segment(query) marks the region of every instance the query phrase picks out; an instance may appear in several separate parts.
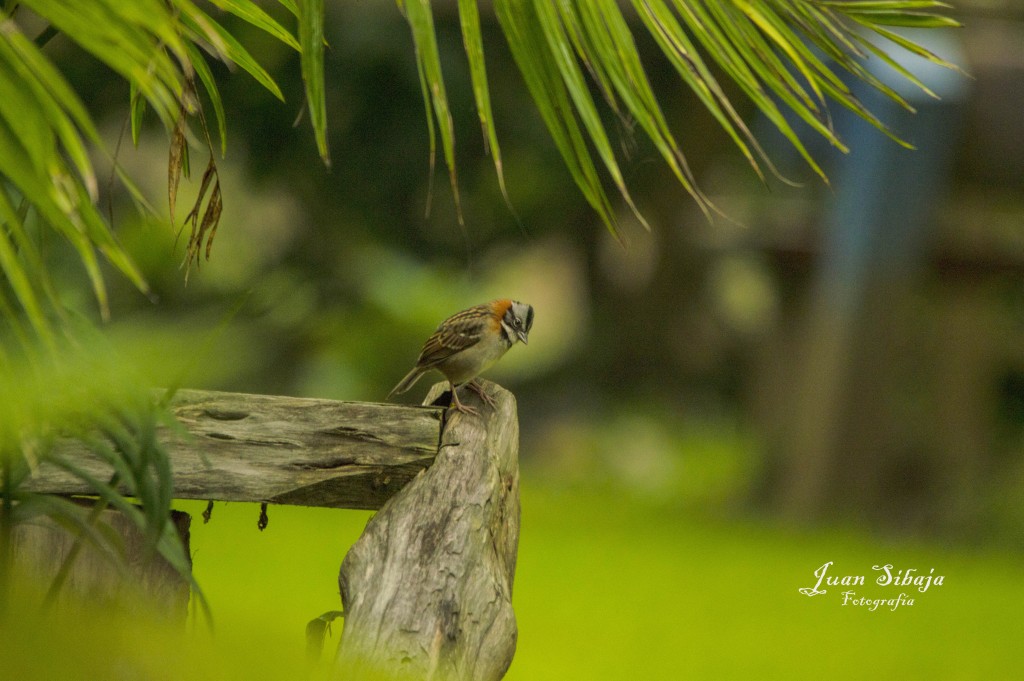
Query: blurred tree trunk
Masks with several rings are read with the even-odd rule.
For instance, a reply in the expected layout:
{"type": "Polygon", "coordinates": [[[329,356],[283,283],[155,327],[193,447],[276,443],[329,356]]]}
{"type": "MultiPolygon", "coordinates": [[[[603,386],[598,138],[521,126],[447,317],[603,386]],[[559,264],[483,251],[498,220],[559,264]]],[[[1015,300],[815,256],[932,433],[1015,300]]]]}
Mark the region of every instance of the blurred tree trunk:
{"type": "MultiPolygon", "coordinates": [[[[777,392],[767,398],[765,417],[774,421],[772,498],[792,516],[803,518],[865,517],[893,524],[931,526],[950,515],[950,489],[970,495],[970,487],[949,478],[954,470],[969,482],[978,466],[976,445],[963,452],[963,464],[950,468],[944,445],[937,447],[931,433],[946,430],[938,418],[945,397],[932,391],[937,378],[949,370],[943,358],[930,352],[936,334],[935,317],[921,296],[936,230],[932,212],[948,187],[952,155],[964,106],[964,86],[940,79],[941,101],[905,93],[919,109],[913,120],[869,91],[858,93],[917,148],[912,151],[900,148],[851,116],[836,122],[853,151],[841,161],[835,174],[838,191],[825,220],[821,255],[804,313],[781,350],[777,392]]],[[[955,44],[941,43],[933,47],[961,64],[955,44]]]]}

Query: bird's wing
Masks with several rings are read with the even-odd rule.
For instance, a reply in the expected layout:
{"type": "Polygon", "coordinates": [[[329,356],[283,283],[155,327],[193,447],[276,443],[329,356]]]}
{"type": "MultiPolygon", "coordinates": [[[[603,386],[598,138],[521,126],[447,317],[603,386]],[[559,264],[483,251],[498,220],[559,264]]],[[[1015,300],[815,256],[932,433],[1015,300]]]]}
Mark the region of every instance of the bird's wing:
{"type": "Polygon", "coordinates": [[[442,322],[435,333],[425,342],[416,366],[424,369],[428,369],[436,366],[455,354],[477,343],[491,317],[490,307],[485,304],[472,307],[456,314],[442,322]]]}

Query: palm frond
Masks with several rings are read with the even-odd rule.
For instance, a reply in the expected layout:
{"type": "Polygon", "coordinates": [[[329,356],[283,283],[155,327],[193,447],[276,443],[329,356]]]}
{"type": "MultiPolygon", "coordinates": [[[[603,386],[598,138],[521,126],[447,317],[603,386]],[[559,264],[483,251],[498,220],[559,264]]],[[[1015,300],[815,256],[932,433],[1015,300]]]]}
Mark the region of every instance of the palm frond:
{"type": "MultiPolygon", "coordinates": [[[[908,82],[930,93],[927,87],[889,55],[892,50],[906,50],[948,68],[957,68],[898,32],[892,27],[945,28],[960,25],[942,12],[950,7],[936,0],[632,0],[630,5],[638,20],[629,21],[617,0],[494,0],[494,10],[514,58],[536,106],[579,189],[613,233],[617,223],[598,165],[629,207],[636,210],[592,92],[598,92],[610,113],[632,120],[645,132],[664,162],[708,217],[715,209],[701,191],[651,87],[635,41],[646,31],[684,83],[695,93],[760,178],[766,169],[778,174],[714,74],[712,63],[771,122],[825,183],[828,179],[791,122],[795,117],[842,152],[848,150],[831,125],[830,105],[846,107],[901,143],[907,145],[855,97],[843,74],[864,82],[908,109],[910,105],[865,66],[866,57],[875,56],[896,69],[908,82]],[[865,31],[881,39],[886,48],[865,37],[865,31]]],[[[477,104],[487,145],[495,149],[495,125],[486,96],[486,71],[482,51],[473,37],[480,32],[474,0],[459,0],[460,15],[477,104]]],[[[447,110],[443,79],[432,52],[425,53],[418,45],[431,43],[428,0],[417,0],[417,15],[406,14],[413,26],[425,96],[430,95],[436,112],[447,110]]],[[[452,144],[442,123],[445,148],[452,144]]],[[[499,157],[495,165],[504,188],[499,157]]]]}

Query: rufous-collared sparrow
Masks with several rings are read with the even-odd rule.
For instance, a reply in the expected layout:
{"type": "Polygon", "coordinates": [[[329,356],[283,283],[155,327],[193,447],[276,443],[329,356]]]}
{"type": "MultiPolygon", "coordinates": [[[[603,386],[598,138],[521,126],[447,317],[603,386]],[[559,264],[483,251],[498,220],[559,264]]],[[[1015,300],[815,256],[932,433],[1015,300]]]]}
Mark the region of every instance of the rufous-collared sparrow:
{"type": "Polygon", "coordinates": [[[531,305],[508,299],[499,299],[466,309],[444,320],[425,343],[415,366],[390,393],[389,397],[406,392],[429,370],[435,369],[442,373],[451,385],[451,407],[460,412],[476,415],[477,409],[462,404],[457,395],[457,388],[464,385],[474,390],[484,402],[493,407],[493,400],[474,379],[497,361],[518,341],[528,344],[528,336],[533,324],[534,312],[531,305]]]}

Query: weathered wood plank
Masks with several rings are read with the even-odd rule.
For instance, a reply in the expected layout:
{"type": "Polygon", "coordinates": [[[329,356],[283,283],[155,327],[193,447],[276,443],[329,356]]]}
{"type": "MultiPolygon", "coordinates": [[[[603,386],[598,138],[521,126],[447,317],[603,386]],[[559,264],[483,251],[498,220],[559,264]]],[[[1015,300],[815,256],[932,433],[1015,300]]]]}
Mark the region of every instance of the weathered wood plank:
{"type": "MultiPolygon", "coordinates": [[[[176,498],[258,502],[359,509],[376,509],[435,459],[440,441],[443,409],[437,408],[192,390],[177,391],[171,408],[187,432],[184,436],[163,428],[159,437],[167,444],[171,459],[176,498]]],[[[89,494],[89,489],[73,476],[46,464],[25,486],[32,491],[62,494],[89,494]]],[[[63,453],[75,456],[78,463],[102,480],[110,477],[111,469],[75,441],[61,443],[63,453]]]]}
{"type": "MultiPolygon", "coordinates": [[[[518,633],[511,600],[520,524],[518,453],[518,423],[514,396],[498,386],[484,382],[487,391],[498,403],[493,411],[468,393],[461,399],[481,410],[481,416],[450,415],[444,431],[441,447],[434,464],[388,501],[370,521],[343,561],[339,580],[346,619],[336,662],[343,678],[462,679],[489,681],[500,679],[512,662],[518,633]]],[[[445,386],[436,385],[426,400],[430,404],[445,386]]]]}

